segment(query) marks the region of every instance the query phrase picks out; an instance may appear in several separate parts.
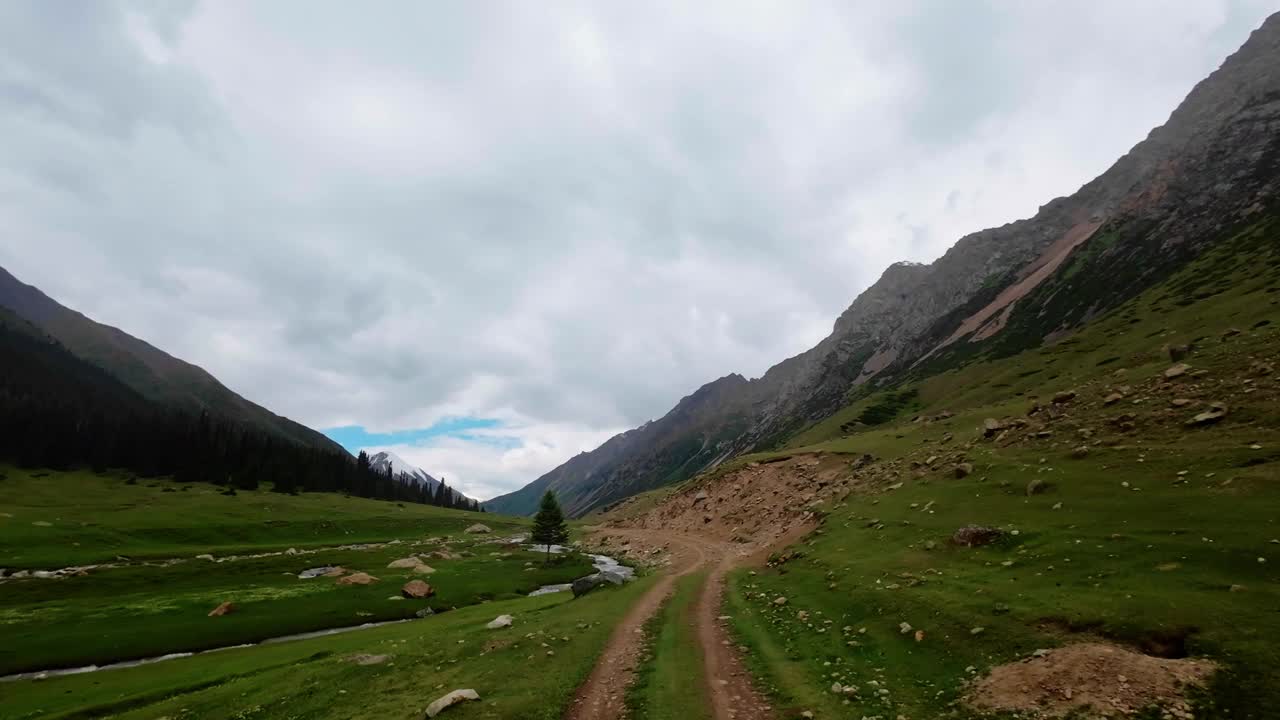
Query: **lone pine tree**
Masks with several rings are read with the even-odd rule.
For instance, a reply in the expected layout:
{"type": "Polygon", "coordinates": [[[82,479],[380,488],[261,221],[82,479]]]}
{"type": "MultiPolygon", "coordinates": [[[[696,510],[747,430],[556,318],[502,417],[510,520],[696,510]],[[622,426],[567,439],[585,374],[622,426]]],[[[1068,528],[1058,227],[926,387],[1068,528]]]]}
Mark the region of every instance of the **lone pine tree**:
{"type": "Polygon", "coordinates": [[[550,546],[554,544],[563,544],[568,541],[569,533],[562,511],[552,491],[548,490],[542,497],[539,510],[535,516],[533,523],[532,538],[535,544],[541,544],[546,546],[547,558],[543,561],[549,560],[550,546]]]}

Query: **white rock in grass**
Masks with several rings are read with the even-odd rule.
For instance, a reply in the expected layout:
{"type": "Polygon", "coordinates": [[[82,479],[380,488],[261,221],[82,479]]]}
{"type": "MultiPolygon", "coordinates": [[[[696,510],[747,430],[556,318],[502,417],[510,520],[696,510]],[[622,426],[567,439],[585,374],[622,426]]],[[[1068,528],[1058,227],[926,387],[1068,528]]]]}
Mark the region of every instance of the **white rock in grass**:
{"type": "Polygon", "coordinates": [[[514,617],[510,615],[505,614],[497,617],[486,625],[486,629],[498,629],[512,626],[514,617]]]}
{"type": "Polygon", "coordinates": [[[477,701],[481,698],[474,689],[459,689],[451,692],[432,702],[426,709],[426,717],[431,719],[435,717],[447,708],[459,702],[470,700],[477,701]]]}

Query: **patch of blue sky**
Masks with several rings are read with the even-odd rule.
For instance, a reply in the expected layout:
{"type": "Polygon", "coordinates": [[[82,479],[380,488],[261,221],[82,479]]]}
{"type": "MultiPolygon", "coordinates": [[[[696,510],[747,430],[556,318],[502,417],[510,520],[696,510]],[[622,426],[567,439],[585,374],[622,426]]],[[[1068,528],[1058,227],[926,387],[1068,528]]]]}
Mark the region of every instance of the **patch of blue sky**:
{"type": "Polygon", "coordinates": [[[408,429],[385,432],[369,432],[362,426],[355,425],[323,429],[322,433],[354,454],[363,448],[404,445],[423,445],[436,438],[452,437],[474,442],[503,447],[518,447],[520,443],[514,438],[491,436],[473,431],[497,428],[502,424],[500,420],[489,418],[465,417],[448,417],[441,420],[426,428],[408,429]]]}

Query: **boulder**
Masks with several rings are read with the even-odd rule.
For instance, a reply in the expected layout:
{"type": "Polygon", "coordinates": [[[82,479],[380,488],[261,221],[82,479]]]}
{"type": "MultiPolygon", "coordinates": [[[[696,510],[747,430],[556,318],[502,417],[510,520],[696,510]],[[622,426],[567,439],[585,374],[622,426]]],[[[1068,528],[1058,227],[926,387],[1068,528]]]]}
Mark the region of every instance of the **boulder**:
{"type": "Polygon", "coordinates": [[[459,689],[451,692],[439,698],[431,703],[426,710],[426,718],[434,718],[447,708],[464,701],[477,701],[481,698],[474,689],[459,689]]]}
{"type": "Polygon", "coordinates": [[[407,558],[397,559],[387,565],[387,569],[412,569],[419,566],[423,563],[419,558],[413,557],[409,557],[407,558]]]}
{"type": "Polygon", "coordinates": [[[621,585],[630,580],[631,579],[628,575],[612,570],[604,570],[597,574],[599,574],[603,581],[607,582],[613,585],[621,585]]]}
{"type": "Polygon", "coordinates": [[[1124,395],[1120,393],[1112,393],[1103,399],[1104,405],[1112,405],[1124,399],[1124,395]]]}
{"type": "Polygon", "coordinates": [[[604,580],[600,573],[597,573],[574,580],[571,585],[571,590],[575,598],[584,595],[602,584],[604,580]]]}
{"type": "Polygon", "coordinates": [[[695,496],[693,501],[695,505],[703,501],[707,500],[708,496],[705,490],[699,490],[695,496]]]}
{"type": "Polygon", "coordinates": [[[1065,391],[1061,391],[1055,394],[1052,398],[1052,402],[1055,404],[1063,404],[1068,403],[1075,399],[1077,393],[1073,390],[1067,390],[1065,391]]]}
{"type": "Polygon", "coordinates": [[[1222,403],[1216,402],[1211,404],[1208,410],[1198,414],[1186,421],[1186,425],[1192,427],[1210,425],[1218,422],[1227,416],[1228,412],[1228,407],[1222,403]]]}
{"type": "Polygon", "coordinates": [[[504,614],[497,617],[486,625],[486,629],[497,629],[509,627],[512,625],[514,618],[510,615],[504,614]]]}
{"type": "Polygon", "coordinates": [[[412,568],[412,572],[416,574],[431,574],[435,572],[435,569],[425,564],[420,563],[412,568]]]}
{"type": "Polygon", "coordinates": [[[974,468],[972,464],[967,462],[955,464],[954,470],[954,474],[957,479],[964,478],[972,474],[974,468]]]}
{"type": "Polygon", "coordinates": [[[1169,357],[1170,361],[1176,363],[1182,361],[1191,351],[1190,346],[1185,344],[1173,344],[1164,346],[1169,357]]]}
{"type": "Polygon", "coordinates": [[[1032,496],[1044,493],[1049,489],[1049,483],[1041,479],[1037,478],[1029,482],[1026,487],[1026,496],[1032,496]]]}
{"type": "Polygon", "coordinates": [[[227,601],[220,604],[207,614],[210,617],[218,617],[226,615],[236,611],[237,607],[233,602],[227,601]]]}
{"type": "Polygon", "coordinates": [[[1087,446],[1079,446],[1072,450],[1071,457],[1075,459],[1082,459],[1087,457],[1090,451],[1087,446]]]}
{"type": "Polygon", "coordinates": [[[377,578],[363,572],[358,572],[338,579],[336,584],[343,585],[368,585],[379,580],[377,578]]]}
{"type": "Polygon", "coordinates": [[[1174,379],[1185,375],[1191,368],[1187,363],[1178,363],[1168,368],[1164,373],[1164,377],[1167,379],[1174,379]]]}
{"type": "Polygon", "coordinates": [[[994,418],[988,418],[983,421],[983,437],[990,438],[1001,432],[1005,427],[1004,423],[994,418]]]}
{"type": "Polygon", "coordinates": [[[492,532],[491,528],[483,524],[477,523],[465,529],[465,532],[472,534],[486,534],[492,532]]]}
{"type": "Polygon", "coordinates": [[[422,599],[434,595],[434,589],[428,584],[421,580],[412,580],[404,584],[401,590],[401,594],[405,597],[411,599],[422,599]]]}
{"type": "Polygon", "coordinates": [[[965,547],[977,547],[991,544],[1002,538],[1005,532],[997,528],[973,525],[969,525],[956,530],[951,539],[953,544],[965,547]]]}
{"type": "Polygon", "coordinates": [[[414,613],[415,617],[420,618],[425,618],[431,616],[435,614],[431,607],[426,607],[419,610],[414,613]]]}

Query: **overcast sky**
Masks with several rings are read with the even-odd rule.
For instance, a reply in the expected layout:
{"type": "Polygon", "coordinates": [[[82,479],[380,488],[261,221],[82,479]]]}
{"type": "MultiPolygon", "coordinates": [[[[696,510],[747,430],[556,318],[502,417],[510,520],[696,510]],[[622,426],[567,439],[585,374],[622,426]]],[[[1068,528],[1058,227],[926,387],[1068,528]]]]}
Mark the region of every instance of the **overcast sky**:
{"type": "Polygon", "coordinates": [[[703,383],[734,371],[751,376],[821,340],[838,314],[894,260],[931,261],[965,233],[1032,215],[1041,203],[1076,190],[1147,134],[1280,3],[1264,0],[997,2],[484,2],[62,2],[8,0],[0,4],[0,265],[62,302],[202,366],[248,398],[357,446],[386,447],[478,498],[512,490],[619,431],[657,417],[703,383]]]}

